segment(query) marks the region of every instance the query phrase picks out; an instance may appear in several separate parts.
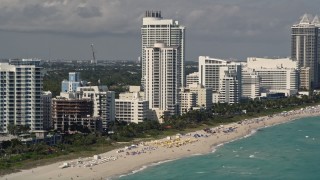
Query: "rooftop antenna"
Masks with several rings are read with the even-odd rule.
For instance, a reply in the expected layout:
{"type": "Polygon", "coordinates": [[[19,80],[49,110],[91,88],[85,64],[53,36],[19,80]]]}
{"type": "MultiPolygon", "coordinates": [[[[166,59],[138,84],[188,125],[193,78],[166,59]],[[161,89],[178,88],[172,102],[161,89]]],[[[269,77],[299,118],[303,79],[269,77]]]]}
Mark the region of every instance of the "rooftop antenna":
{"type": "Polygon", "coordinates": [[[91,44],[91,47],[93,59],[91,62],[91,64],[95,64],[96,66],[97,62],[95,56],[95,54],[93,44],[91,44]]]}

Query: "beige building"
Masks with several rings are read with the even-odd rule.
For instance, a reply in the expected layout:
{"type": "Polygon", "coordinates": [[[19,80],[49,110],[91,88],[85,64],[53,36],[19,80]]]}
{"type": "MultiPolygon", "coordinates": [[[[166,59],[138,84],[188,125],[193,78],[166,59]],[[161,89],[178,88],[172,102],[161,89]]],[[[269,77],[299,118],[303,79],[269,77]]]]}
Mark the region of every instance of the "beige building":
{"type": "Polygon", "coordinates": [[[128,92],[123,93],[119,94],[119,99],[115,99],[116,109],[116,119],[119,121],[125,121],[131,123],[138,123],[142,122],[146,119],[150,119],[149,116],[150,111],[149,108],[149,102],[143,99],[144,95],[144,93],[140,91],[140,86],[130,86],[128,92]]]}
{"type": "Polygon", "coordinates": [[[186,87],[188,87],[193,84],[198,84],[199,82],[199,72],[193,72],[195,73],[191,73],[186,76],[186,87]]]}
{"type": "Polygon", "coordinates": [[[197,94],[195,92],[191,92],[190,89],[185,89],[183,88],[180,92],[179,94],[180,98],[180,114],[183,114],[191,110],[195,107],[197,106],[197,94]]]}
{"type": "Polygon", "coordinates": [[[300,70],[300,89],[305,90],[310,90],[311,88],[311,83],[310,79],[311,81],[310,67],[301,67],[300,70]]]}
{"type": "Polygon", "coordinates": [[[246,68],[243,68],[242,71],[242,84],[241,89],[242,87],[241,96],[243,98],[247,98],[254,99],[260,96],[260,78],[259,76],[254,70],[246,68]]]}
{"type": "Polygon", "coordinates": [[[189,88],[190,92],[194,92],[196,95],[197,102],[196,103],[198,107],[201,107],[209,109],[212,107],[212,89],[210,88],[206,88],[199,84],[193,84],[188,87],[188,90],[189,88]]]}

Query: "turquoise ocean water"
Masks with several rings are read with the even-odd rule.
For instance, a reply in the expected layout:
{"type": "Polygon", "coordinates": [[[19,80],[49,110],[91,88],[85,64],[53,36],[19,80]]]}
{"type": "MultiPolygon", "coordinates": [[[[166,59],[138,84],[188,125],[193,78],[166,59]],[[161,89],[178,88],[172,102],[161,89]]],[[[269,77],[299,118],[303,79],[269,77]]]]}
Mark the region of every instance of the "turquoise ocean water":
{"type": "Polygon", "coordinates": [[[160,165],[151,166],[132,174],[120,177],[121,180],[144,180],[185,179],[229,179],[292,179],[320,179],[320,117],[310,117],[279,125],[267,128],[261,129],[251,136],[228,143],[220,147],[213,153],[195,156],[159,164],[160,165]]]}

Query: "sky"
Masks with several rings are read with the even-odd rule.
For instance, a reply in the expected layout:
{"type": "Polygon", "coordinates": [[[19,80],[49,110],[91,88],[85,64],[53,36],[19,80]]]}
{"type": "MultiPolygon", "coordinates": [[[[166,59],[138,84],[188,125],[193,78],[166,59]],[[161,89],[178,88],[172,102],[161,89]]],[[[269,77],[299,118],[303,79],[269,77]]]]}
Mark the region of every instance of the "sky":
{"type": "Polygon", "coordinates": [[[290,40],[291,26],[299,21],[300,17],[306,13],[314,15],[320,14],[320,0],[0,0],[0,59],[11,58],[26,58],[57,59],[92,59],[91,46],[93,43],[97,59],[102,60],[137,60],[141,53],[141,40],[140,29],[145,11],[150,10],[161,11],[164,18],[178,20],[180,24],[186,26],[186,61],[197,61],[198,56],[208,56],[218,58],[244,60],[248,57],[290,57],[290,40]]]}

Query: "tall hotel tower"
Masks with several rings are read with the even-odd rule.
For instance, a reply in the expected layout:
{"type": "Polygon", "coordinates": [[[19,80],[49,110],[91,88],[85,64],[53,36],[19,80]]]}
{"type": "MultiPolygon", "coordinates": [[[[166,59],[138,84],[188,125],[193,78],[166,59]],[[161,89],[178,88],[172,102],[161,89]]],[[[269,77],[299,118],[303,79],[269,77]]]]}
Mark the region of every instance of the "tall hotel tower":
{"type": "Polygon", "coordinates": [[[295,24],[291,27],[292,31],[291,49],[291,53],[292,59],[297,60],[299,65],[300,71],[300,80],[299,85],[301,90],[302,89],[319,88],[319,82],[320,78],[319,77],[320,73],[319,69],[320,57],[320,38],[319,31],[320,24],[318,16],[316,16],[312,19],[309,15],[305,14],[299,23],[295,24]]]}
{"type": "Polygon", "coordinates": [[[28,59],[23,59],[21,60],[12,60],[8,63],[0,63],[0,133],[7,133],[7,129],[9,125],[25,125],[29,126],[31,130],[43,130],[43,121],[42,86],[43,88],[42,79],[43,79],[41,71],[43,67],[40,67],[40,60],[28,59]]]}
{"type": "Polygon", "coordinates": [[[178,86],[177,81],[179,81],[178,74],[179,69],[178,62],[180,58],[179,46],[166,46],[166,44],[161,42],[157,42],[152,47],[144,48],[146,72],[145,91],[145,99],[149,101],[149,108],[154,110],[167,111],[172,115],[178,114],[178,91],[179,87],[178,86]]]}
{"type": "Polygon", "coordinates": [[[177,60],[177,65],[178,69],[177,73],[178,77],[177,85],[180,87],[185,85],[185,73],[184,69],[185,53],[185,27],[180,25],[177,21],[170,19],[163,19],[160,12],[147,11],[143,20],[143,24],[141,28],[142,40],[142,78],[141,83],[143,88],[145,88],[146,74],[146,57],[144,49],[148,47],[152,47],[156,42],[161,41],[167,45],[165,46],[177,46],[180,54],[177,60]]]}

